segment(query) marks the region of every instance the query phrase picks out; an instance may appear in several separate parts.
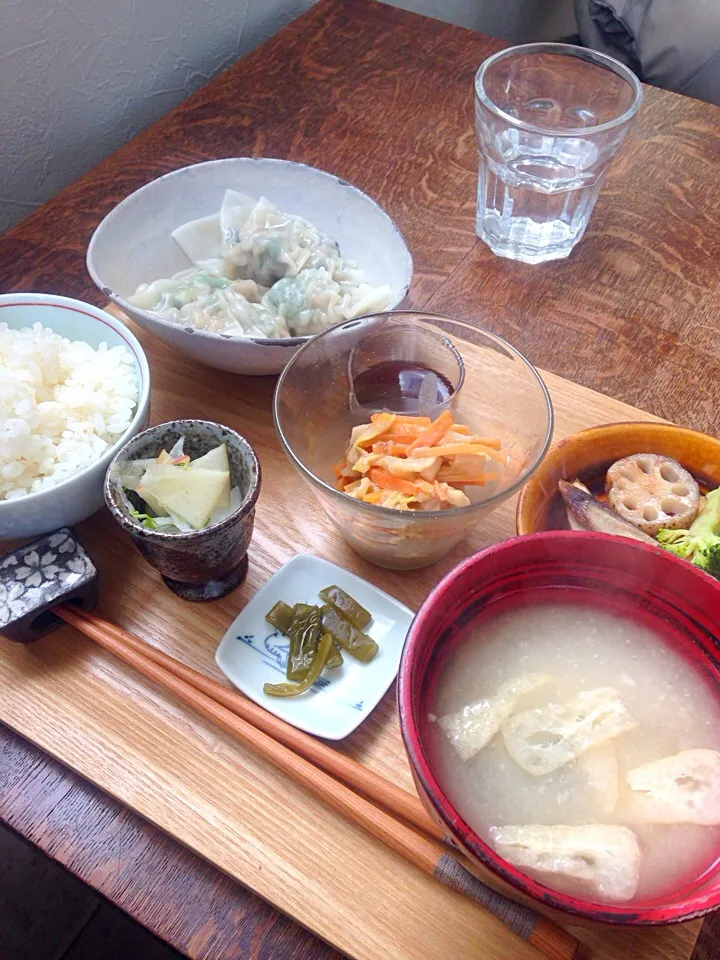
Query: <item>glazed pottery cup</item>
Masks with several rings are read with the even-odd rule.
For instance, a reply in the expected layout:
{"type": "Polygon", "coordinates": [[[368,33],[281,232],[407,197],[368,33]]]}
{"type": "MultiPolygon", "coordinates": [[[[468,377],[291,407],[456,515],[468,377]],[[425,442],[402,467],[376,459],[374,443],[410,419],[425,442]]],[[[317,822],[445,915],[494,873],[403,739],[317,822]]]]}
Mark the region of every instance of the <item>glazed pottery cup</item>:
{"type": "MultiPolygon", "coordinates": [[[[255,505],[260,490],[261,472],[257,456],[248,442],[232,429],[212,422],[199,420],[178,420],[151,427],[128,442],[117,454],[111,463],[105,481],[105,499],[112,515],[132,539],[146,560],[161,573],[167,586],[183,599],[197,601],[218,599],[237,587],[245,578],[248,567],[248,550],[253,530],[255,505]],[[148,530],[129,513],[114,478],[117,466],[128,461],[155,457],[164,449],[169,451],[180,437],[184,437],[184,452],[194,460],[224,442],[227,446],[232,486],[239,488],[242,495],[241,505],[226,518],[201,530],[184,533],[171,533],[160,529],[148,530]]],[[[139,498],[134,506],[142,508],[139,498]]],[[[129,493],[130,502],[136,495],[129,493]]]]}

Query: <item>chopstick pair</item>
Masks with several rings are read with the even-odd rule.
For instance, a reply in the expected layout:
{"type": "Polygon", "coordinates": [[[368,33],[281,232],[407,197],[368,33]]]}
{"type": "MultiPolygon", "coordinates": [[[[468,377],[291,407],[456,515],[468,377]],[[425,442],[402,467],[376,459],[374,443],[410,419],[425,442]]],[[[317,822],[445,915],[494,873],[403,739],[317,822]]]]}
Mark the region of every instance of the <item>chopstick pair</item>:
{"type": "Polygon", "coordinates": [[[246,698],[230,690],[111,623],[75,607],[60,606],[53,609],[58,616],[149,679],[161,685],[193,710],[254,750],[333,809],[360,826],[426,874],[470,898],[498,917],[510,930],[534,946],[550,960],[573,960],[580,945],[574,937],[530,908],[514,902],[482,883],[443,843],[443,830],[428,816],[419,799],[364,766],[283,721],[246,698]]]}

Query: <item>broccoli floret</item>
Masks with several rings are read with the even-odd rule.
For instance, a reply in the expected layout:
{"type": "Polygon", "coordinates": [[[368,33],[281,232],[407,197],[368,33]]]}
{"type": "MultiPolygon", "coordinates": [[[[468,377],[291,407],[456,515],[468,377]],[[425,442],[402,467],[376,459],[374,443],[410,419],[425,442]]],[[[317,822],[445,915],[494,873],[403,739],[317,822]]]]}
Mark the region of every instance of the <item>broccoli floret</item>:
{"type": "Polygon", "coordinates": [[[695,543],[688,530],[682,530],[660,529],[656,538],[659,544],[670,552],[682,558],[687,559],[691,557],[695,549],[695,543]]]}
{"type": "Polygon", "coordinates": [[[688,530],[675,530],[663,529],[658,532],[657,539],[662,547],[675,555],[688,560],[714,577],[720,580],[720,487],[707,495],[703,509],[688,530]]]}
{"type": "Polygon", "coordinates": [[[701,536],[692,536],[691,530],[660,530],[657,536],[658,543],[665,549],[679,557],[689,560],[695,565],[720,580],[720,536],[713,534],[708,534],[701,536]]]}
{"type": "Polygon", "coordinates": [[[703,508],[689,529],[690,535],[694,537],[701,537],[707,535],[720,535],[720,487],[708,493],[705,499],[703,508]]]}
{"type": "Polygon", "coordinates": [[[708,544],[693,555],[693,563],[715,578],[720,580],[720,537],[714,536],[708,544]]]}

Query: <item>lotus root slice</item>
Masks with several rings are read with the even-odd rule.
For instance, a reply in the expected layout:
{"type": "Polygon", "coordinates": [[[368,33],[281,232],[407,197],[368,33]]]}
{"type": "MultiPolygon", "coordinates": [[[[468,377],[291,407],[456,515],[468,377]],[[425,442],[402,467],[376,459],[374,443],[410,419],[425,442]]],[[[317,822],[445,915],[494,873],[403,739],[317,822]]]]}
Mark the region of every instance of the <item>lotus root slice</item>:
{"type": "Polygon", "coordinates": [[[640,453],[624,458],[614,463],[607,472],[606,485],[609,506],[625,519],[650,536],[655,537],[660,529],[688,529],[699,512],[701,496],[698,484],[690,473],[672,458],[656,454],[644,454],[640,453]]]}

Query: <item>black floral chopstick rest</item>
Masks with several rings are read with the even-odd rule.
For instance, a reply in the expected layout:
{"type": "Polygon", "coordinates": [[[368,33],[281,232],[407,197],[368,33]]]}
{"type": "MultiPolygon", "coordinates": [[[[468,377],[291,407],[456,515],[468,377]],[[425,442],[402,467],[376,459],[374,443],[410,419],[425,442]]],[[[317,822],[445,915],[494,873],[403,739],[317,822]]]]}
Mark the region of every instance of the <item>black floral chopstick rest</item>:
{"type": "Polygon", "coordinates": [[[85,609],[92,609],[97,601],[98,585],[98,573],[91,559],[69,528],[63,528],[21,547],[0,559],[0,634],[13,641],[27,643],[53,631],[62,623],[52,612],[53,607],[61,603],[77,603],[85,609]]]}

